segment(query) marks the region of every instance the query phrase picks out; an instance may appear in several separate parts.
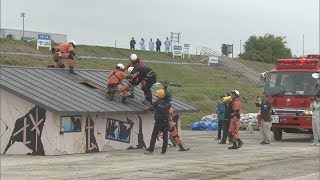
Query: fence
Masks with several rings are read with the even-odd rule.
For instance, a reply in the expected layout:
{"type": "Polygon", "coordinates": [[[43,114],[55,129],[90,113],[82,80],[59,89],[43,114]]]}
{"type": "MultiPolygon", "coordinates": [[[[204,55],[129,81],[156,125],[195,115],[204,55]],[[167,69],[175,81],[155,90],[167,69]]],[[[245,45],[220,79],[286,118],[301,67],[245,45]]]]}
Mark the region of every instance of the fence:
{"type": "Polygon", "coordinates": [[[249,81],[250,82],[260,87],[264,85],[263,84],[260,77],[261,76],[260,73],[254,70],[249,68],[243,64],[230,58],[226,56],[222,56],[221,53],[219,53],[212,49],[207,47],[200,47],[201,51],[200,50],[200,55],[205,56],[206,58],[202,60],[203,61],[211,56],[218,57],[219,59],[219,64],[220,64],[230,73],[236,76],[243,77],[249,81]]]}

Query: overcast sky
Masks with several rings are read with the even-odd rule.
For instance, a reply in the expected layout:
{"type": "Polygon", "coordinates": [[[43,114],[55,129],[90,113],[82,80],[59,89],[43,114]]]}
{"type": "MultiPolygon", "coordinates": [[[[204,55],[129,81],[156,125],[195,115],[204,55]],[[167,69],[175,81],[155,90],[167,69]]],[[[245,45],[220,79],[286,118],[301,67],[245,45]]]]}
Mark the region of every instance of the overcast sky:
{"type": "Polygon", "coordinates": [[[286,36],[287,45],[295,55],[303,55],[303,38],[304,34],[304,53],[319,53],[319,0],[89,0],[56,0],[52,1],[38,0],[1,0],[1,28],[22,29],[21,11],[26,13],[25,24],[25,30],[66,34],[69,40],[74,40],[81,44],[113,46],[116,39],[118,46],[128,48],[130,39],[133,35],[138,42],[143,36],[146,40],[160,38],[163,42],[166,36],[170,36],[170,32],[181,32],[182,43],[190,43],[193,50],[198,46],[206,46],[220,51],[221,43],[234,44],[234,50],[237,55],[240,50],[240,39],[243,43],[252,35],[260,36],[269,33],[279,36],[286,36]]]}

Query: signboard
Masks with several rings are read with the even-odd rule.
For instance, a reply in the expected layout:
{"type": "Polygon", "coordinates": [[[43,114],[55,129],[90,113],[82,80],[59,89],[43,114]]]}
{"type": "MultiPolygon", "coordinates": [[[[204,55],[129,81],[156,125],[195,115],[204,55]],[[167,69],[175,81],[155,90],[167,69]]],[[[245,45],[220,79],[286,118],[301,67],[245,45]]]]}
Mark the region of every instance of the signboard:
{"type": "Polygon", "coordinates": [[[208,65],[209,66],[218,66],[219,65],[219,61],[218,57],[212,57],[214,56],[210,57],[209,56],[208,65]]]}
{"type": "Polygon", "coordinates": [[[183,55],[183,59],[184,57],[184,56],[186,53],[189,57],[190,60],[190,44],[184,44],[183,55]]]}
{"type": "Polygon", "coordinates": [[[50,51],[51,49],[51,36],[46,34],[38,34],[37,45],[37,49],[38,51],[39,47],[49,47],[50,51]]]}
{"type": "Polygon", "coordinates": [[[182,52],[182,46],[174,46],[173,49],[173,59],[175,56],[179,56],[182,57],[183,53],[182,52]]]}

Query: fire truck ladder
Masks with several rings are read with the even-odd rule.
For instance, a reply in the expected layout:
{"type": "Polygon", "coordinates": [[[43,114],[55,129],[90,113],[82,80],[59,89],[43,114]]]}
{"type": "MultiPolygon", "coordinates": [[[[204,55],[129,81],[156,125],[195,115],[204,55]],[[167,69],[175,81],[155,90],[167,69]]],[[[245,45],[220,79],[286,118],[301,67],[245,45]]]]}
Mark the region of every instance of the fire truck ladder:
{"type": "Polygon", "coordinates": [[[243,64],[228,57],[223,55],[212,49],[207,47],[201,47],[200,55],[204,56],[205,57],[202,61],[201,59],[202,62],[210,57],[218,57],[219,59],[219,64],[221,64],[225,70],[234,75],[239,77],[243,77],[250,82],[260,87],[264,85],[263,84],[260,77],[261,77],[261,74],[258,72],[250,68],[249,68],[243,64]]]}

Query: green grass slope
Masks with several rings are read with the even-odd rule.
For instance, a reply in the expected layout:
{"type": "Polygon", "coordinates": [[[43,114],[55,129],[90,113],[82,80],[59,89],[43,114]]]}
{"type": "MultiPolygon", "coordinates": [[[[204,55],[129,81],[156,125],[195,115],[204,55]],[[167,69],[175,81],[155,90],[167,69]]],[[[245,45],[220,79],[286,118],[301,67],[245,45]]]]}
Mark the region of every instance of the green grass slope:
{"type": "MultiPolygon", "coordinates": [[[[153,69],[158,75],[158,81],[169,80],[174,84],[178,84],[182,87],[176,87],[172,86],[168,88],[176,98],[187,102],[198,108],[201,112],[189,114],[184,114],[182,125],[184,128],[193,122],[200,120],[202,116],[215,113],[215,108],[220,96],[225,94],[233,89],[239,90],[241,94],[241,100],[243,107],[243,112],[257,112],[254,102],[256,96],[262,93],[262,89],[254,86],[243,79],[231,75],[219,66],[215,68],[204,65],[178,65],[153,63],[146,64],[153,69]]],[[[5,55],[1,55],[0,64],[22,66],[38,66],[43,67],[53,63],[52,58],[25,56],[5,55]]],[[[77,47],[77,51],[78,55],[105,56],[124,58],[129,57],[132,51],[125,49],[118,49],[109,47],[87,46],[82,45],[77,47]]],[[[28,52],[50,54],[48,48],[42,48],[38,52],[35,48],[36,46],[34,42],[28,43],[21,41],[8,40],[0,39],[0,47],[1,51],[28,52]]],[[[97,69],[114,69],[116,63],[120,61],[93,59],[81,59],[76,61],[76,68],[97,69]]],[[[135,51],[138,55],[144,59],[153,59],[165,61],[187,61],[180,58],[174,59],[170,56],[164,53],[150,52],[135,51]]],[[[248,63],[246,65],[251,66],[260,72],[271,69],[273,66],[262,63],[262,64],[250,61],[240,60],[239,61],[248,63]]],[[[194,56],[189,62],[198,62],[202,57],[194,56]]],[[[120,62],[126,63],[124,60],[120,62]]]]}

